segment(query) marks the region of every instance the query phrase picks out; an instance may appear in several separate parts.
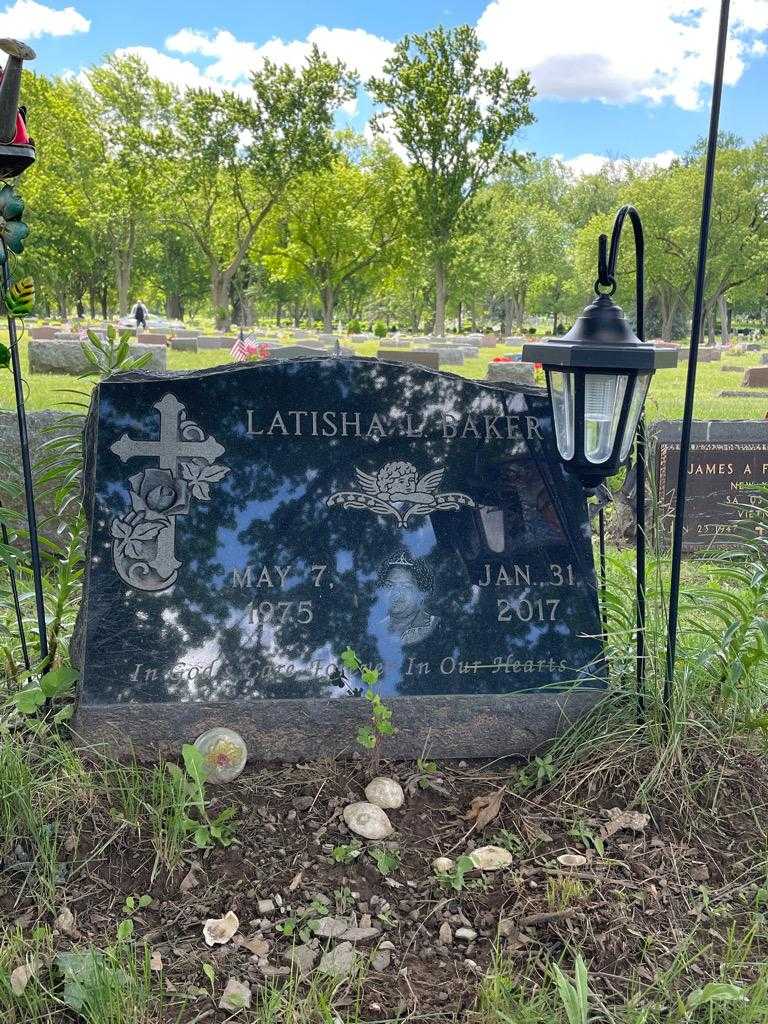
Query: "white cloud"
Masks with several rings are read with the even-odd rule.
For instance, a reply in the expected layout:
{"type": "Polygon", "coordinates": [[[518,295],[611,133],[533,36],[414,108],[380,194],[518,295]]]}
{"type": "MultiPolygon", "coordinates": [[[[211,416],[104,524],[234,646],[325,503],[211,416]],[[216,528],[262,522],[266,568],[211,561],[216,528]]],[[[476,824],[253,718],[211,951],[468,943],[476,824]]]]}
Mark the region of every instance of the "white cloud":
{"type": "MultiPolygon", "coordinates": [[[[618,104],[643,100],[659,102],[668,98],[683,109],[692,110],[700,106],[712,77],[720,0],[615,0],[607,7],[570,0],[492,0],[478,20],[478,33],[486,48],[486,60],[504,63],[511,71],[530,70],[539,96],[575,100],[595,99],[618,104]]],[[[736,84],[750,59],[761,56],[761,36],[768,31],[768,2],[764,0],[733,0],[725,74],[726,84],[736,84]]]]}
{"type": "Polygon", "coordinates": [[[65,36],[88,31],[91,23],[72,6],[61,9],[55,9],[47,5],[39,3],[34,0],[17,0],[0,12],[0,37],[18,38],[28,40],[46,35],[53,36],[65,36]]]}
{"type": "MultiPolygon", "coordinates": [[[[626,166],[627,158],[618,158],[586,152],[567,159],[561,154],[556,154],[552,157],[561,163],[576,177],[598,173],[609,164],[614,164],[620,174],[622,165],[626,166]]],[[[678,159],[678,155],[674,150],[668,149],[653,155],[636,158],[631,158],[631,163],[635,165],[641,164],[648,168],[653,167],[665,168],[670,166],[674,160],[678,159]]]]}
{"type": "Polygon", "coordinates": [[[191,88],[222,89],[222,84],[206,76],[194,63],[169,56],[152,47],[140,46],[134,46],[117,49],[114,53],[119,59],[130,55],[136,56],[145,62],[152,76],[182,89],[191,88]]]}
{"type": "Polygon", "coordinates": [[[284,40],[276,36],[261,45],[238,39],[229,31],[220,30],[210,35],[193,29],[185,28],[166,39],[165,46],[170,51],[187,55],[196,54],[212,60],[205,66],[205,74],[213,80],[228,84],[247,80],[249,74],[260,67],[266,58],[279,64],[301,65],[314,44],[331,59],[341,59],[364,79],[380,72],[384,62],[392,51],[393,43],[362,29],[345,29],[316,26],[304,40],[284,40]]]}

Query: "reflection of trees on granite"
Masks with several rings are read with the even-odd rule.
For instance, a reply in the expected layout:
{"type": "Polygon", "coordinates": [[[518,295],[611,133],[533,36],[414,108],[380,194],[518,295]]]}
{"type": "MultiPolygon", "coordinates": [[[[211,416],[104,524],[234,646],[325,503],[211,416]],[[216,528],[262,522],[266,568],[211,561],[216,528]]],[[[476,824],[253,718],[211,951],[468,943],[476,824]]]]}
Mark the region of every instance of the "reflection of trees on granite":
{"type": "Polygon", "coordinates": [[[549,682],[551,671],[514,675],[490,671],[408,674],[409,659],[437,664],[444,658],[483,665],[501,656],[584,665],[597,654],[598,644],[577,637],[600,632],[580,486],[562,473],[551,444],[546,454],[539,440],[445,440],[440,429],[443,415],[534,415],[548,431],[547,404],[540,395],[500,391],[417,368],[350,359],[276,363],[152,382],[103,385],[88,613],[84,692],[86,701],[201,699],[211,701],[253,697],[309,697],[340,693],[325,671],[349,643],[365,662],[384,664],[384,689],[400,693],[503,692],[549,682]],[[229,475],[212,487],[210,501],[194,503],[189,514],[176,519],[176,556],[182,563],[175,586],[149,594],[125,588],[111,565],[110,520],[128,507],[128,476],[153,462],[136,458],[126,467],[108,449],[120,434],[154,439],[158,421],[151,405],[170,390],[187,407],[188,415],[224,446],[229,475]],[[374,474],[386,461],[411,461],[420,475],[444,466],[441,490],[467,493],[477,508],[440,512],[411,521],[406,528],[370,512],[326,506],[329,495],[356,486],[355,468],[374,474]],[[497,601],[506,591],[475,586],[487,561],[530,563],[532,578],[543,578],[552,562],[572,563],[582,584],[559,590],[534,586],[537,595],[561,599],[556,622],[499,624],[497,601]],[[405,429],[405,415],[424,428],[424,437],[245,436],[248,408],[256,429],[268,426],[276,409],[359,413],[363,433],[376,413],[384,424],[405,429]],[[407,562],[422,558],[432,574],[432,589],[424,604],[438,626],[407,645],[387,614],[387,584],[381,568],[399,551],[407,562]],[[233,585],[233,569],[242,575],[250,564],[254,584],[265,566],[275,583],[275,566],[290,567],[284,588],[233,585]],[[264,602],[292,601],[288,614],[258,614],[264,602]],[[188,679],[178,666],[211,667],[188,679]],[[329,566],[316,587],[314,565],[329,566]],[[299,668],[289,678],[284,671],[288,662],[299,668]],[[256,622],[248,614],[251,601],[257,605],[256,622]]]}

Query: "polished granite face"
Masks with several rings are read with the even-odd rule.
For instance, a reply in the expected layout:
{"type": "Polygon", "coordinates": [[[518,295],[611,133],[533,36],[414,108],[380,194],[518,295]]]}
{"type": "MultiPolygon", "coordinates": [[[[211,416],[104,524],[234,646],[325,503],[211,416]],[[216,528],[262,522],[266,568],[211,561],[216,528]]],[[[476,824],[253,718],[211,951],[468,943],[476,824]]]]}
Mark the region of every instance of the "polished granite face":
{"type": "Polygon", "coordinates": [[[340,674],[340,655],[349,644],[366,664],[380,667],[384,695],[500,694],[575,683],[602,685],[600,626],[588,523],[581,486],[562,471],[556,455],[547,400],[542,392],[515,386],[493,387],[417,367],[352,358],[265,363],[185,375],[126,375],[100,384],[89,426],[86,484],[91,530],[84,612],[80,624],[81,702],[87,705],[339,697],[355,687],[340,674]]]}

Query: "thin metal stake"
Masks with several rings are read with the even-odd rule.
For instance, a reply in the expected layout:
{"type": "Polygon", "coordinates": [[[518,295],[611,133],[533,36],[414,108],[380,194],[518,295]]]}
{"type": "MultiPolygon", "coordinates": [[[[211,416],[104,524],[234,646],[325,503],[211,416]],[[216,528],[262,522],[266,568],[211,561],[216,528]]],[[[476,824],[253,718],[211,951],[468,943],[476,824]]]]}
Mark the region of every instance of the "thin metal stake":
{"type": "Polygon", "coordinates": [[[671,564],[671,575],[665,674],[662,710],[666,724],[670,721],[673,708],[673,685],[675,666],[683,535],[688,466],[696,380],[697,358],[702,323],[707,253],[723,82],[723,72],[727,38],[730,0],[721,0],[721,5],[706,158],[691,333],[677,480],[671,564]]]}
{"type": "MultiPolygon", "coordinates": [[[[42,581],[42,573],[29,446],[29,442],[15,319],[10,314],[7,319],[16,404],[27,521],[28,526],[36,605],[36,612],[39,634],[41,658],[45,669],[49,653],[42,581]]],[[[7,294],[12,284],[9,263],[9,253],[0,239],[3,250],[2,274],[4,287],[7,294]]]]}
{"type": "MultiPolygon", "coordinates": [[[[31,666],[28,651],[21,607],[18,593],[18,589],[15,570],[10,562],[8,565],[8,571],[18,630],[21,645],[24,664],[26,669],[29,670],[31,666]]],[[[10,547],[10,540],[7,528],[4,522],[0,522],[0,535],[5,546],[10,547]]],[[[0,508],[2,508],[2,502],[0,502],[0,508]]]]}

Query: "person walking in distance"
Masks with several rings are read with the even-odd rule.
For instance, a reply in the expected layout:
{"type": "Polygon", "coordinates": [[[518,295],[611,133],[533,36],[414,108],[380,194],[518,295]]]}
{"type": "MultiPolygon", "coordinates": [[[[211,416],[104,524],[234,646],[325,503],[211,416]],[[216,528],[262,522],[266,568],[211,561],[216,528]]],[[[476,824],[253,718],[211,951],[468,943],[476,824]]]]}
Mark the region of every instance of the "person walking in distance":
{"type": "Polygon", "coordinates": [[[140,298],[135,305],[134,314],[136,321],[137,332],[141,329],[146,329],[147,325],[147,310],[140,298]]]}

